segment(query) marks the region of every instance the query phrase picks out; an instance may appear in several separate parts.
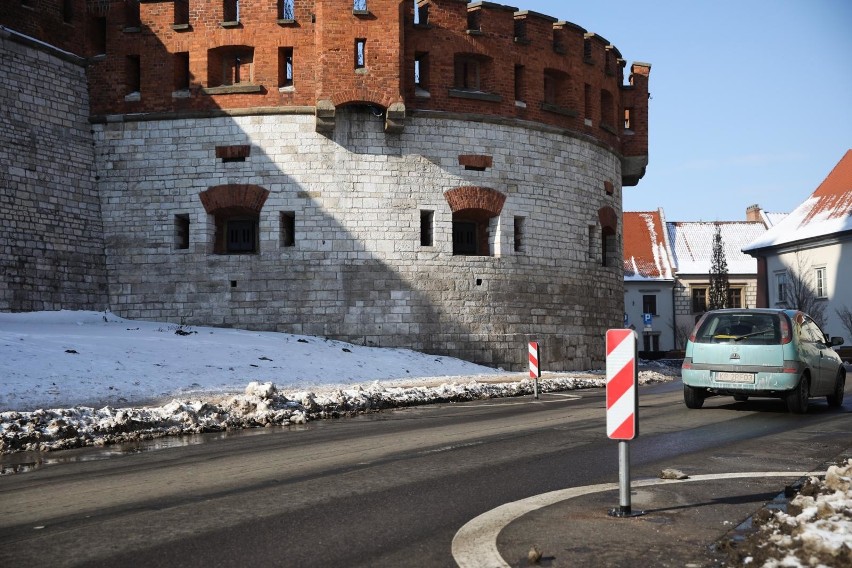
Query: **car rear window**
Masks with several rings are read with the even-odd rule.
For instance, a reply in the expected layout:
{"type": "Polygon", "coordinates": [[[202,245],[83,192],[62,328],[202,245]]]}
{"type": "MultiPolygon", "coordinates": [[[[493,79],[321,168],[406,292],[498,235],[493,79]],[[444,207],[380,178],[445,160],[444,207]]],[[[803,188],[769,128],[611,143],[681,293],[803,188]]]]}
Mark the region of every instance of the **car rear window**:
{"type": "Polygon", "coordinates": [[[767,314],[743,312],[727,312],[716,314],[709,314],[696,333],[695,342],[700,343],[734,343],[748,345],[766,345],[779,344],[781,340],[781,323],[779,314],[767,314]]]}

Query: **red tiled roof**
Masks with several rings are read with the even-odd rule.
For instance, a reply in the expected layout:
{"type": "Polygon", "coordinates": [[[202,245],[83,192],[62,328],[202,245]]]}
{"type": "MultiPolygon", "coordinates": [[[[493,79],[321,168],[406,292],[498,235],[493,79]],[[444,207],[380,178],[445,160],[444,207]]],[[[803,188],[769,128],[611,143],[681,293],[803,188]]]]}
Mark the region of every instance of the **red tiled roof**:
{"type": "Polygon", "coordinates": [[[848,150],[844,156],[815,191],[811,197],[817,200],[801,224],[806,224],[816,217],[832,219],[852,215],[852,150],[848,150]]]}
{"type": "Polygon", "coordinates": [[[671,270],[668,256],[669,252],[665,244],[666,235],[660,211],[650,212],[623,212],[623,226],[624,244],[623,257],[625,277],[660,279],[668,279],[672,278],[671,270]]]}

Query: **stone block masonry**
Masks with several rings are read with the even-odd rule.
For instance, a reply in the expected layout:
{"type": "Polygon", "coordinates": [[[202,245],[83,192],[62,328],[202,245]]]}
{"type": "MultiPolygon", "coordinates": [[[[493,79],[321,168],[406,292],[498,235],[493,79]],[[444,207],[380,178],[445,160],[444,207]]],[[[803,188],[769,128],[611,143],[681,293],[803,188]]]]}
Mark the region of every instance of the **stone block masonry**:
{"type": "Polygon", "coordinates": [[[100,207],[93,170],[94,152],[88,119],[88,96],[83,61],[6,31],[0,35],[0,179],[0,270],[3,276],[0,285],[0,311],[75,309],[106,309],[107,289],[100,207]]]}

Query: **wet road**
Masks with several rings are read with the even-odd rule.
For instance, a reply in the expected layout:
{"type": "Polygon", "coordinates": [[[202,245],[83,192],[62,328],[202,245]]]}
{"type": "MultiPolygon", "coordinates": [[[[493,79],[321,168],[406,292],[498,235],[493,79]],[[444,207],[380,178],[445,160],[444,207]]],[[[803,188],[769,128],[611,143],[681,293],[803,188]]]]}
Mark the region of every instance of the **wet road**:
{"type": "MultiPolygon", "coordinates": [[[[599,389],[526,398],[413,408],[351,419],[320,421],[299,428],[253,431],[241,435],[211,436],[203,443],[109,456],[90,450],[63,452],[60,462],[23,473],[0,476],[0,566],[238,566],[454,566],[450,545],[456,531],[472,518],[503,503],[562,488],[618,481],[617,444],[605,436],[604,391],[599,389]]],[[[709,399],[703,410],[687,410],[682,403],[680,382],[640,388],[640,437],[631,443],[632,478],[653,477],[664,467],[706,471],[762,470],[767,465],[790,471],[815,469],[852,446],[849,397],[841,411],[829,410],[824,401],[813,401],[808,415],[790,415],[781,401],[764,400],[735,403],[729,398],[709,399]]]]}

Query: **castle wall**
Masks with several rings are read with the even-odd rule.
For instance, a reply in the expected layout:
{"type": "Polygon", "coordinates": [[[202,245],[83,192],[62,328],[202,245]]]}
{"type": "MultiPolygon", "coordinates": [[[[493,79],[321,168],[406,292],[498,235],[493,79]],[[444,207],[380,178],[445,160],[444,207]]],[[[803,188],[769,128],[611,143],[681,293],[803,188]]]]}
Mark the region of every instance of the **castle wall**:
{"type": "Polygon", "coordinates": [[[549,128],[432,117],[410,119],[401,135],[388,135],[369,107],[352,106],[339,109],[335,131],[328,137],[315,132],[313,115],[289,114],[94,124],[110,282],[110,305],[123,317],[273,330],[337,338],[361,344],[411,348],[513,369],[525,368],[527,340],[542,341],[544,369],[586,369],[603,365],[605,329],[621,324],[623,293],[620,266],[620,234],[610,267],[601,266],[599,208],[621,209],[620,158],[601,145],[549,128]],[[214,253],[215,218],[203,206],[200,193],[223,186],[241,190],[247,183],[269,192],[260,212],[258,254],[227,255],[214,253]],[[484,188],[506,196],[500,215],[489,221],[489,256],[453,256],[452,234],[453,214],[444,193],[460,187],[484,188]],[[246,161],[217,160],[217,146],[250,146],[246,161]],[[421,245],[421,211],[433,211],[433,245],[421,245]],[[462,155],[491,156],[491,166],[479,172],[460,165],[462,155]],[[295,246],[284,246],[281,212],[295,216],[295,246]],[[176,248],[176,217],[189,219],[189,248],[176,248]],[[516,250],[515,217],[524,221],[516,250]]]}
{"type": "Polygon", "coordinates": [[[107,305],[106,277],[99,203],[93,170],[94,152],[88,119],[88,98],[85,71],[81,60],[4,30],[0,30],[0,192],[0,271],[3,275],[0,285],[0,311],[75,309],[105,309],[107,305]]]}

